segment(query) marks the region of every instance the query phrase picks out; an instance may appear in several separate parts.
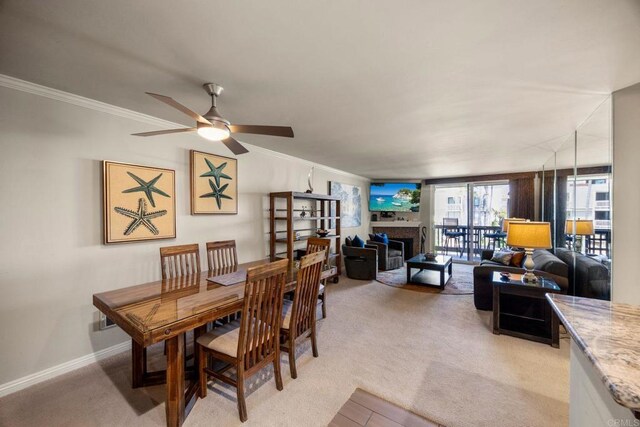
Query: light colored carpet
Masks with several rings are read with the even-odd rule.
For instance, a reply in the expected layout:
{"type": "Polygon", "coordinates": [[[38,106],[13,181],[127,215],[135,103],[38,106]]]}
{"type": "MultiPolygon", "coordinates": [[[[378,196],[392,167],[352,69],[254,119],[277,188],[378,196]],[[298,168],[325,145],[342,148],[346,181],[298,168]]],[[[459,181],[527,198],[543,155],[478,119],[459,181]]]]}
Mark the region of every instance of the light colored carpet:
{"type": "MultiPolygon", "coordinates": [[[[452,267],[452,275],[447,282],[444,290],[435,287],[419,284],[407,283],[406,270],[406,266],[401,268],[385,271],[379,271],[377,277],[377,281],[386,285],[392,286],[414,291],[432,293],[438,293],[444,295],[466,295],[473,294],[473,269],[474,265],[466,264],[458,264],[454,263],[452,267]]],[[[436,271],[424,270],[420,272],[416,269],[412,269],[413,277],[418,276],[423,280],[430,284],[439,285],[440,281],[440,272],[436,271]]]]}
{"type": "MultiPolygon", "coordinates": [[[[375,282],[349,280],[343,277],[339,283],[328,287],[328,318],[319,323],[319,358],[313,358],[309,346],[304,346],[298,360],[298,379],[291,380],[285,355],[283,359],[284,391],[277,392],[270,369],[254,383],[247,397],[249,420],[246,426],[326,426],[358,386],[422,416],[448,426],[564,426],[568,424],[568,340],[562,340],[560,349],[511,337],[493,335],[490,330],[490,313],[475,311],[471,295],[454,296],[415,292],[392,287],[375,282]]],[[[122,354],[0,399],[0,426],[141,426],[164,425],[164,386],[134,390],[130,389],[130,363],[128,354],[122,354]]],[[[217,384],[212,386],[206,399],[198,401],[184,426],[239,426],[234,391],[217,384]]]]}

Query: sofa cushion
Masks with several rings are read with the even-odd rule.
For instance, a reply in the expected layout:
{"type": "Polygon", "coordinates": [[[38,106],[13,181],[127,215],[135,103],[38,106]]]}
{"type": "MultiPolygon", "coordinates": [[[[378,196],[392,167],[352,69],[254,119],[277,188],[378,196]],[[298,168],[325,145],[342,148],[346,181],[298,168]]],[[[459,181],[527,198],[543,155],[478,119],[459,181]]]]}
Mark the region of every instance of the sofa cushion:
{"type": "Polygon", "coordinates": [[[353,246],[352,241],[353,240],[349,237],[346,237],[345,240],[345,245],[349,247],[353,246]]]}
{"type": "Polygon", "coordinates": [[[401,257],[402,255],[402,251],[395,249],[391,249],[391,247],[388,251],[388,256],[391,257],[401,257]]]}
{"type": "Polygon", "coordinates": [[[491,261],[493,261],[501,264],[506,266],[510,265],[511,258],[513,257],[513,253],[512,251],[507,249],[508,250],[498,250],[494,251],[494,253],[491,259],[491,261]]]}
{"type": "Polygon", "coordinates": [[[503,266],[503,264],[487,259],[483,259],[480,263],[480,265],[485,266],[503,266]]]}
{"type": "Polygon", "coordinates": [[[534,269],[547,272],[562,277],[568,277],[569,270],[567,264],[562,260],[547,250],[534,250],[532,257],[534,264],[534,269]]]}

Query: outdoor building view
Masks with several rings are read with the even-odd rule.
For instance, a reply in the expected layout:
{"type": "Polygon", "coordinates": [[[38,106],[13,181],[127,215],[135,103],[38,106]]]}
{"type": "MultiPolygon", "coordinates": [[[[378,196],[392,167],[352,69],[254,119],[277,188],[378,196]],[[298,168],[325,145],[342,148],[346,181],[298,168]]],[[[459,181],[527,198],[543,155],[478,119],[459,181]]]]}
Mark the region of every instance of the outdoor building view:
{"type": "Polygon", "coordinates": [[[611,208],[610,193],[611,184],[607,175],[594,175],[590,176],[578,176],[575,181],[571,180],[567,180],[567,207],[573,207],[574,196],[576,203],[575,216],[573,209],[567,208],[567,219],[581,219],[594,220],[594,228],[597,230],[609,230],[611,227],[610,206],[611,208]],[[575,188],[575,197],[574,194],[574,186],[575,188]]]}

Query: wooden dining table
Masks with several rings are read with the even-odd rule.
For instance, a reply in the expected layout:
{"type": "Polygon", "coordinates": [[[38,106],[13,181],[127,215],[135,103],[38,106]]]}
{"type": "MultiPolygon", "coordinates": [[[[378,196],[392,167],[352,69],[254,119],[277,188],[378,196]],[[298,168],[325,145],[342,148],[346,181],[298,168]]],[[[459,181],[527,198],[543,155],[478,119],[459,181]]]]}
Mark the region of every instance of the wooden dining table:
{"type": "MultiPolygon", "coordinates": [[[[248,268],[268,263],[268,259],[241,264],[231,269],[213,270],[171,279],[166,279],[96,294],[93,295],[93,304],[132,338],[132,388],[166,383],[166,426],[180,426],[197,400],[198,392],[197,370],[185,371],[185,332],[194,331],[194,339],[206,332],[208,323],[242,310],[245,280],[225,287],[206,279],[235,272],[240,274],[248,268]],[[166,371],[147,372],[147,347],[160,342],[166,342],[166,371]]],[[[287,275],[286,292],[295,290],[297,270],[291,265],[287,275]]],[[[335,267],[322,272],[322,279],[336,274],[335,267]]],[[[197,359],[193,365],[197,367],[197,359]]]]}

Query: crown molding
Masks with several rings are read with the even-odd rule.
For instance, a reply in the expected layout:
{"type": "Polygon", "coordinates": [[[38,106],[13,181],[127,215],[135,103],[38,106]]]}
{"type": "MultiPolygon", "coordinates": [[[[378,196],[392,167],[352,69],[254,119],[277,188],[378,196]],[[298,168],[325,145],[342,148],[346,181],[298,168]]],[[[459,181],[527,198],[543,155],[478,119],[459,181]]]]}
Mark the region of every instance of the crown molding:
{"type": "MultiPolygon", "coordinates": [[[[152,116],[102,102],[71,93],[30,82],[6,75],[0,74],[0,87],[4,87],[40,96],[100,112],[125,118],[152,125],[162,128],[181,128],[186,126],[181,124],[165,120],[152,116]]],[[[304,162],[311,166],[336,174],[366,181],[370,181],[370,179],[365,177],[300,158],[243,142],[244,145],[250,146],[252,151],[288,160],[294,160],[304,162]]]]}

